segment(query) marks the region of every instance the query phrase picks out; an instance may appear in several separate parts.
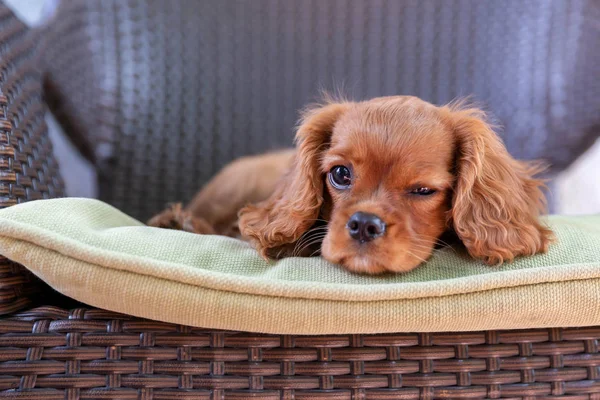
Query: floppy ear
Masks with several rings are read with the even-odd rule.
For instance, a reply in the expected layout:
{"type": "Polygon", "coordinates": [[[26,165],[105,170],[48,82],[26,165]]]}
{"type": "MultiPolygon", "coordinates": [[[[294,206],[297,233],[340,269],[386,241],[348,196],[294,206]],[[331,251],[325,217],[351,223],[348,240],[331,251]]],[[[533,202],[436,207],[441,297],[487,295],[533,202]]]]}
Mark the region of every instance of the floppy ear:
{"type": "Polygon", "coordinates": [[[289,245],[297,241],[316,221],[323,201],[323,182],[319,168],[320,156],[330,139],[333,126],[338,119],[348,108],[350,103],[332,103],[319,108],[308,109],[304,114],[296,134],[296,156],[291,169],[279,181],[273,194],[265,201],[243,208],[239,214],[239,225],[241,233],[252,241],[263,256],[268,257],[284,256],[289,245]]]}
{"type": "Polygon", "coordinates": [[[540,163],[518,161],[512,158],[499,138],[485,120],[485,113],[476,109],[456,110],[451,107],[446,109],[450,112],[458,150],[457,159],[457,177],[451,213],[451,218],[454,229],[472,257],[483,259],[487,264],[500,264],[521,255],[530,255],[546,251],[553,238],[552,232],[540,222],[539,215],[546,210],[546,200],[541,190],[544,186],[543,181],[534,177],[545,169],[540,163]]]}

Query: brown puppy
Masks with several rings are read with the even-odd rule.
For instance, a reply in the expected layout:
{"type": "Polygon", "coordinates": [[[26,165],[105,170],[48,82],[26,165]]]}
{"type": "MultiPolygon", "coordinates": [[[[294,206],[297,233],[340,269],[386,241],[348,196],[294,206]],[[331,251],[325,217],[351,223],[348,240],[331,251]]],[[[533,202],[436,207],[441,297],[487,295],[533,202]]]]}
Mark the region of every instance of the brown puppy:
{"type": "Polygon", "coordinates": [[[544,169],[537,164],[516,161],[508,153],[480,110],[454,105],[438,107],[414,97],[394,96],[361,102],[331,101],[304,111],[296,137],[296,150],[240,159],[226,167],[199,193],[186,210],[169,209],[150,221],[150,225],[181,228],[202,233],[237,235],[238,215],[241,237],[251,241],[265,257],[277,257],[314,254],[317,249],[328,260],[360,273],[403,272],[411,270],[427,259],[444,232],[454,232],[472,256],[491,264],[498,264],[520,255],[530,255],[547,250],[553,234],[537,219],[545,207],[541,181],[533,176],[544,169]]]}

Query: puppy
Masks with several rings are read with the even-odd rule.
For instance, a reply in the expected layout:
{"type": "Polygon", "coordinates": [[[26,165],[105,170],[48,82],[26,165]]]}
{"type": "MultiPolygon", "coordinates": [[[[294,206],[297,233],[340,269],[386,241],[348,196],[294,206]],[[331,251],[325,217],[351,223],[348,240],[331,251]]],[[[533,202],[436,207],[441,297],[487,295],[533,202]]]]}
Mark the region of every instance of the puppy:
{"type": "Polygon", "coordinates": [[[518,161],[512,158],[480,110],[456,104],[438,107],[409,95],[377,98],[364,102],[330,101],[307,109],[302,115],[296,136],[296,149],[239,159],[226,167],[199,193],[186,209],[172,207],[150,221],[150,225],[181,228],[200,233],[221,234],[248,239],[264,257],[308,256],[320,252],[325,259],[358,273],[408,272],[427,260],[444,234],[451,233],[459,239],[471,256],[492,265],[510,261],[519,256],[545,252],[553,239],[552,232],[540,222],[539,215],[544,212],[546,203],[542,190],[543,182],[534,176],[544,169],[540,164],[518,161]]]}

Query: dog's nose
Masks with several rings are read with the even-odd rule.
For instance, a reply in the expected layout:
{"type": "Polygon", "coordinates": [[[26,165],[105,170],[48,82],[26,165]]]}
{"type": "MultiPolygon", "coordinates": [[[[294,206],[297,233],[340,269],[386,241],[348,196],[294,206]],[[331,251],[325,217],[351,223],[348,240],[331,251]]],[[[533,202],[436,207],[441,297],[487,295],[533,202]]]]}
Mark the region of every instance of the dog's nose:
{"type": "Polygon", "coordinates": [[[384,234],[386,229],[385,223],[376,215],[368,213],[357,212],[351,216],[347,224],[347,228],[351,237],[356,240],[362,243],[370,241],[384,234]]]}

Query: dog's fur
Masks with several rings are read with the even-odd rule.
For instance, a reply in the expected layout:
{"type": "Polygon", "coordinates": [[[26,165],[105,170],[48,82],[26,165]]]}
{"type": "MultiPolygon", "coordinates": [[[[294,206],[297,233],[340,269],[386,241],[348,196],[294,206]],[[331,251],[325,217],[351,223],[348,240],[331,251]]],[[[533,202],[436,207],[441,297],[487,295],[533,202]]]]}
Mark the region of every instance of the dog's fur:
{"type": "Polygon", "coordinates": [[[452,233],[462,242],[470,255],[491,264],[498,264],[516,257],[547,251],[553,233],[537,219],[545,208],[543,182],[533,177],[544,169],[540,164],[518,161],[512,158],[480,110],[456,104],[438,107],[414,97],[396,96],[379,98],[363,102],[331,101],[308,108],[303,114],[296,135],[296,149],[239,159],[226,167],[199,193],[186,209],[172,207],[150,220],[150,225],[183,229],[195,232],[239,236],[252,242],[262,255],[273,258],[297,255],[309,255],[320,251],[324,258],[354,271],[363,273],[406,272],[416,267],[428,258],[444,233],[452,233]],[[351,215],[358,211],[375,214],[385,222],[387,228],[384,235],[366,243],[352,239],[348,233],[347,223],[351,215]],[[335,189],[326,178],[332,166],[346,166],[352,173],[352,185],[346,190],[335,189]],[[431,188],[435,192],[424,197],[413,192],[420,188],[431,188]]]}

